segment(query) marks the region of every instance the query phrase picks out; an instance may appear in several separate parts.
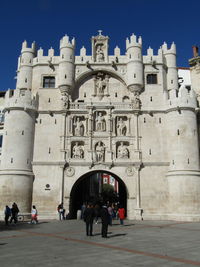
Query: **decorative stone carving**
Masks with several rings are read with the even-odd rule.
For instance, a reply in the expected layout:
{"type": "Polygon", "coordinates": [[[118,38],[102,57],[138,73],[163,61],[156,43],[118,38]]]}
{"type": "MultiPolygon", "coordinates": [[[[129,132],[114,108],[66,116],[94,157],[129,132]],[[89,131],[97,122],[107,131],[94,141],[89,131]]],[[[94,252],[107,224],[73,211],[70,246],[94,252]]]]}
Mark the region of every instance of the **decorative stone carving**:
{"type": "Polygon", "coordinates": [[[94,77],[94,96],[98,96],[99,98],[100,99],[104,97],[104,96],[108,96],[109,95],[108,92],[109,79],[109,75],[99,72],[100,73],[97,73],[94,77]]]}
{"type": "Polygon", "coordinates": [[[126,132],[127,128],[125,123],[122,117],[120,117],[119,119],[118,117],[117,124],[117,135],[120,136],[125,136],[126,134],[126,132]]]}
{"type": "Polygon", "coordinates": [[[120,144],[117,149],[117,158],[124,159],[128,159],[129,157],[129,151],[126,145],[125,146],[123,142],[120,142],[120,144]]]}
{"type": "Polygon", "coordinates": [[[103,162],[105,159],[105,147],[103,143],[102,142],[98,142],[96,146],[95,153],[96,151],[96,162],[103,162]]]}
{"type": "Polygon", "coordinates": [[[74,175],[75,173],[75,169],[73,167],[69,167],[67,168],[66,169],[66,173],[68,177],[70,177],[74,175]]]}
{"type": "Polygon", "coordinates": [[[134,173],[134,168],[130,166],[128,168],[127,166],[126,172],[128,176],[132,176],[134,173]]]}
{"type": "Polygon", "coordinates": [[[105,58],[105,56],[103,50],[103,44],[100,44],[96,46],[96,62],[104,62],[105,58]]]}
{"type": "Polygon", "coordinates": [[[96,127],[96,131],[97,131],[101,132],[106,131],[106,122],[104,117],[101,112],[95,114],[97,114],[96,120],[95,118],[96,127]]]}
{"type": "Polygon", "coordinates": [[[83,159],[84,157],[84,150],[82,146],[77,143],[79,142],[76,142],[73,148],[72,153],[72,158],[77,159],[83,159]]]}
{"type": "Polygon", "coordinates": [[[74,135],[77,136],[83,136],[84,134],[84,125],[80,118],[81,117],[75,117],[74,120],[74,124],[73,122],[74,128],[74,135]]]}
{"type": "Polygon", "coordinates": [[[134,92],[134,97],[132,99],[132,104],[133,108],[138,109],[140,109],[141,105],[141,101],[139,97],[139,92],[135,91],[137,92],[134,92]]]}
{"type": "Polygon", "coordinates": [[[61,99],[62,101],[62,107],[67,109],[69,106],[69,95],[65,90],[64,92],[63,90],[61,99]]]}

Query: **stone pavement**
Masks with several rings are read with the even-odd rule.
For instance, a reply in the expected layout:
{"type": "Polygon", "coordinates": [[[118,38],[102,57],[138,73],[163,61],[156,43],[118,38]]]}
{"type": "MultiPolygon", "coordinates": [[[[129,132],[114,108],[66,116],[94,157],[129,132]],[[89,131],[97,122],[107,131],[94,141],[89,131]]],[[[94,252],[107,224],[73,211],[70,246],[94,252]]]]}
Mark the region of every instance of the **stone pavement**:
{"type": "Polygon", "coordinates": [[[158,267],[171,266],[200,266],[200,223],[165,221],[125,221],[125,226],[120,226],[118,221],[114,221],[112,226],[109,227],[109,239],[103,239],[100,234],[101,224],[94,225],[94,236],[88,238],[85,234],[85,225],[83,221],[72,220],[60,221],[52,220],[54,221],[42,221],[35,225],[21,222],[15,226],[13,225],[6,227],[0,222],[0,266],[3,267],[11,266],[15,267],[34,266],[54,266],[86,267],[132,266],[158,267]]]}

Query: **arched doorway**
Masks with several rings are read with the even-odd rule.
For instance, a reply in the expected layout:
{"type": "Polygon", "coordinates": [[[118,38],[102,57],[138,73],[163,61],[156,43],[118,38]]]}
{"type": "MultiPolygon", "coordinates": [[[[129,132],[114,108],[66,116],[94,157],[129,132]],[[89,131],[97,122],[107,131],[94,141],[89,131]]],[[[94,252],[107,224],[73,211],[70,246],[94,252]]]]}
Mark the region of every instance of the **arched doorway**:
{"type": "Polygon", "coordinates": [[[123,206],[127,211],[127,190],[125,185],[123,181],[119,177],[112,173],[107,171],[101,171],[92,171],[81,176],[75,183],[72,188],[70,195],[70,201],[69,210],[71,219],[75,219],[77,215],[77,210],[81,209],[82,204],[90,202],[90,203],[97,204],[95,203],[101,204],[107,202],[117,203],[123,206]],[[114,192],[111,196],[106,194],[103,190],[105,184],[113,185],[114,192]]]}

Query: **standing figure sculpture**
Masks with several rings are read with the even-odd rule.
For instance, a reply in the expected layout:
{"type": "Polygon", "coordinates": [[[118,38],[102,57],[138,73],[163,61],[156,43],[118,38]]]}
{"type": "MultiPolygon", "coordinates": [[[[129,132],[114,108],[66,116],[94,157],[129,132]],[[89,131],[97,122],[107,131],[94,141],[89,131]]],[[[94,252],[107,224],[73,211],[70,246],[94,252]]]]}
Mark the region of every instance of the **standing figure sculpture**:
{"type": "Polygon", "coordinates": [[[124,143],[122,141],[118,147],[117,152],[117,157],[123,159],[121,158],[125,159],[129,158],[129,151],[126,145],[122,144],[124,143]]]}
{"type": "Polygon", "coordinates": [[[102,49],[102,45],[98,45],[96,49],[96,62],[103,62],[104,60],[104,54],[102,49]]]}
{"type": "Polygon", "coordinates": [[[99,112],[98,116],[97,114],[96,123],[96,131],[102,131],[100,132],[105,131],[106,131],[106,124],[105,119],[101,112],[99,112]]]}
{"type": "Polygon", "coordinates": [[[99,141],[96,147],[96,160],[97,162],[101,162],[104,161],[104,157],[105,149],[102,143],[100,142],[99,141]]]}
{"type": "Polygon", "coordinates": [[[83,159],[84,155],[84,151],[82,147],[82,146],[79,145],[78,142],[76,142],[73,148],[72,155],[73,158],[78,159],[83,159]]]}
{"type": "Polygon", "coordinates": [[[117,135],[120,136],[125,136],[126,134],[126,125],[122,118],[120,118],[117,122],[117,135]]]}
{"type": "Polygon", "coordinates": [[[74,123],[74,135],[77,136],[83,136],[84,132],[84,125],[82,121],[81,121],[79,117],[78,116],[74,123]]]}

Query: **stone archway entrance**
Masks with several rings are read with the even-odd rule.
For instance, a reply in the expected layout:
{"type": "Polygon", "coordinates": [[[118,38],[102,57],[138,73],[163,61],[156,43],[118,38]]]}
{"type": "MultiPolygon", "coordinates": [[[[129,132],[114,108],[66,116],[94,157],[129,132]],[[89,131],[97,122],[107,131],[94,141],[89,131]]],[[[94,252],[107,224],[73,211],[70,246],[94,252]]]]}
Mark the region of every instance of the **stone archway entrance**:
{"type": "Polygon", "coordinates": [[[72,188],[70,195],[70,201],[69,210],[71,219],[75,219],[77,215],[77,210],[81,209],[82,204],[85,203],[91,202],[95,204],[100,203],[107,201],[111,202],[120,203],[127,211],[127,190],[125,185],[123,181],[119,177],[112,173],[107,171],[101,171],[92,171],[80,177],[75,183],[72,188]],[[102,193],[102,187],[108,183],[113,185],[114,190],[115,194],[110,199],[102,193]]]}

